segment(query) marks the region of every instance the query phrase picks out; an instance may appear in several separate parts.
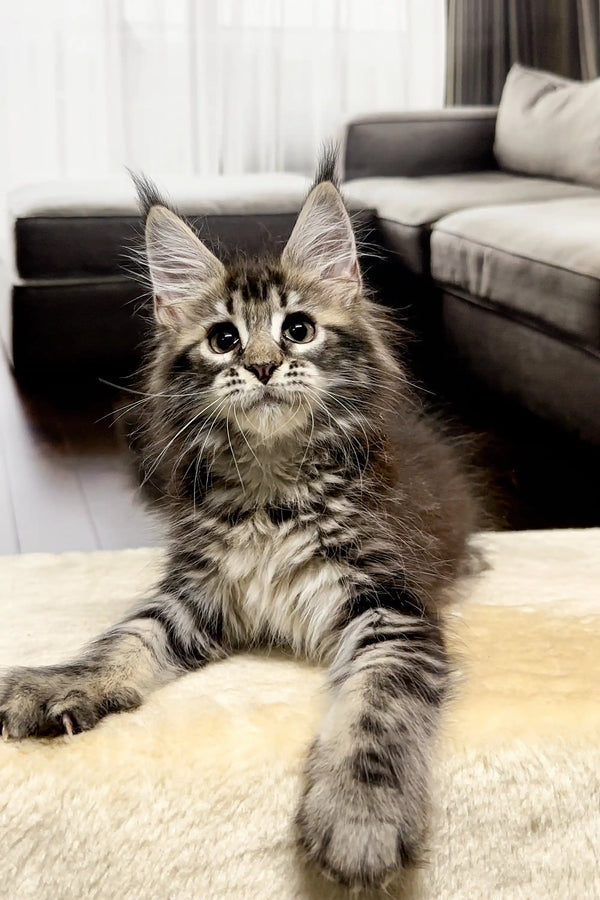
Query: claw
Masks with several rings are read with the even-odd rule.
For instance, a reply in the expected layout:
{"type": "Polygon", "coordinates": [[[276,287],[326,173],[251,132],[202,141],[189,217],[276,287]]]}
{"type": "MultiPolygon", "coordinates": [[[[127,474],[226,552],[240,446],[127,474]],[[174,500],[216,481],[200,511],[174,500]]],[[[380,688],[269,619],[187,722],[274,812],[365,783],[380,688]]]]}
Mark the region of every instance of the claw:
{"type": "Polygon", "coordinates": [[[2,739],[6,742],[8,742],[10,737],[7,724],[3,720],[2,725],[2,739]]]}
{"type": "Polygon", "coordinates": [[[62,714],[62,723],[66,734],[71,738],[74,734],[74,726],[73,721],[69,713],[66,712],[62,714]]]}

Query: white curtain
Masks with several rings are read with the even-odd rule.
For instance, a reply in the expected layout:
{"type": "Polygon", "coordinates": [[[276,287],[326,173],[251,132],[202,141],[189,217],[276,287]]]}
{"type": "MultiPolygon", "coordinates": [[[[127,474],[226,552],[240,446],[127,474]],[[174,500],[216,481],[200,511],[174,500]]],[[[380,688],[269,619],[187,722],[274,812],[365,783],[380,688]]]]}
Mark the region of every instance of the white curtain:
{"type": "Polygon", "coordinates": [[[125,164],[150,173],[220,173],[276,170],[311,171],[321,142],[334,134],[342,118],[359,112],[441,106],[443,101],[445,26],[445,0],[0,0],[0,190],[39,179],[98,176],[122,171],[125,164]]]}

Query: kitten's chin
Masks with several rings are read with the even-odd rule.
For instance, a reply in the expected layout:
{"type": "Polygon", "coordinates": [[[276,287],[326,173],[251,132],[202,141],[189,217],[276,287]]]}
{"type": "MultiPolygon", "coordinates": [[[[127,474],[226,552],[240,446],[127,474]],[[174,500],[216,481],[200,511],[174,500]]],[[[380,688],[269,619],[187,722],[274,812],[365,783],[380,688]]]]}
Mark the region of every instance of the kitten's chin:
{"type": "Polygon", "coordinates": [[[308,413],[305,403],[298,398],[283,400],[265,392],[265,395],[243,407],[237,409],[233,421],[244,432],[248,431],[265,438],[280,437],[302,429],[306,426],[308,419],[308,413]]]}

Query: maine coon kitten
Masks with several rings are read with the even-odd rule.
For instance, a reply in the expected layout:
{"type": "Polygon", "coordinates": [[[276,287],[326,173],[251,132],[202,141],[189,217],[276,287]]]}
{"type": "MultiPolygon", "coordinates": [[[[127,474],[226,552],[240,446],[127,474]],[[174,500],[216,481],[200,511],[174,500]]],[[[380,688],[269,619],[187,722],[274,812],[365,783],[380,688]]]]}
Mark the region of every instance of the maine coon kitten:
{"type": "Polygon", "coordinates": [[[6,739],[90,730],[106,714],[136,708],[149,692],[182,674],[241,649],[261,644],[282,645],[329,666],[330,706],[307,758],[304,789],[295,821],[299,843],[324,872],[349,885],[378,885],[419,857],[426,831],[429,760],[433,737],[451,674],[439,612],[464,565],[475,512],[465,480],[449,448],[419,413],[404,373],[392,354],[388,319],[363,290],[351,222],[333,181],[319,180],[307,199],[280,260],[224,266],[145,181],[137,181],[146,220],[147,261],[155,298],[156,335],[148,367],[139,442],[143,475],[159,493],[170,528],[168,561],[163,581],[150,598],[66,665],[11,670],[0,687],[0,715],[6,739]]]}

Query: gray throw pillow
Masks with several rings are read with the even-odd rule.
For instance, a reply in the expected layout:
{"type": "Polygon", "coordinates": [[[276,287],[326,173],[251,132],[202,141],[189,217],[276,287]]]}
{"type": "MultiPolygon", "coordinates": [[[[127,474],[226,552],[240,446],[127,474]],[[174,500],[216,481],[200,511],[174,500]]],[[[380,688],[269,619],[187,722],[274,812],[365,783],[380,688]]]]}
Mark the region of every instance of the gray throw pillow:
{"type": "Polygon", "coordinates": [[[507,77],[498,109],[494,150],[499,166],[512,171],[578,182],[600,188],[600,78],[587,82],[577,82],[549,73],[514,64],[507,77]]]}

